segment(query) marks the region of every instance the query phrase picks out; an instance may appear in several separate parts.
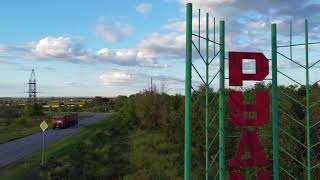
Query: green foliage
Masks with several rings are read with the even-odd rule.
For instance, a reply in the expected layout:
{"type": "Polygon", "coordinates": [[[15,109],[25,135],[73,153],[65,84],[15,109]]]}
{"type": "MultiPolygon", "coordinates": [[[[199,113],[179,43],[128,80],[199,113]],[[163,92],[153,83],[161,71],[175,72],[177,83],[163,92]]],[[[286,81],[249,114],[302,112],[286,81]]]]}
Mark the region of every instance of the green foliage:
{"type": "Polygon", "coordinates": [[[144,91],[144,92],[137,94],[135,98],[136,114],[142,129],[158,129],[164,126],[167,116],[167,108],[165,102],[165,100],[161,95],[154,91],[144,91]]]}
{"type": "Polygon", "coordinates": [[[121,108],[123,104],[127,101],[128,97],[124,96],[117,96],[114,100],[114,110],[117,111],[121,108]]]}
{"type": "Polygon", "coordinates": [[[35,104],[30,104],[26,105],[21,108],[21,114],[25,116],[37,116],[45,114],[43,112],[43,110],[42,105],[37,103],[33,103],[35,104]]]}
{"type": "Polygon", "coordinates": [[[0,143],[2,143],[21,137],[28,135],[41,130],[39,128],[40,120],[46,119],[44,117],[44,115],[41,105],[37,104],[31,104],[23,106],[20,106],[13,104],[9,105],[4,105],[0,106],[0,143]]]}
{"type": "Polygon", "coordinates": [[[46,163],[42,169],[41,178],[48,179],[59,179],[62,177],[69,179],[115,179],[124,175],[126,168],[127,161],[123,154],[126,152],[127,146],[125,142],[125,136],[128,131],[124,129],[127,128],[126,124],[119,123],[117,114],[115,115],[108,120],[108,123],[105,123],[98,127],[86,137],[82,140],[74,144],[70,147],[68,152],[62,155],[50,158],[50,160],[46,163]]]}
{"type": "Polygon", "coordinates": [[[124,177],[124,179],[137,179],[141,180],[146,179],[161,179],[165,180],[170,179],[182,179],[183,165],[183,157],[179,150],[183,149],[177,144],[170,142],[166,134],[160,131],[136,131],[130,135],[131,149],[130,153],[128,154],[129,158],[130,168],[129,174],[124,177]]]}
{"type": "MultiPolygon", "coordinates": [[[[95,147],[87,140],[97,134],[106,127],[109,122],[108,120],[104,120],[96,123],[84,129],[61,140],[45,149],[45,166],[40,166],[41,158],[41,151],[36,152],[24,159],[5,168],[0,169],[1,179],[18,179],[16,180],[25,179],[71,179],[73,178],[63,176],[57,177],[52,177],[51,174],[57,174],[70,173],[69,169],[73,169],[73,165],[69,162],[70,158],[71,152],[79,150],[78,144],[81,144],[83,141],[86,145],[91,144],[90,147],[95,147]]],[[[87,150],[81,152],[87,152],[88,148],[84,148],[87,150]]],[[[83,179],[82,177],[78,176],[78,179],[83,179]]],[[[116,151],[120,152],[119,149],[116,151]]],[[[110,134],[109,132],[105,134],[110,134]]]]}
{"type": "Polygon", "coordinates": [[[73,109],[76,107],[63,107],[69,110],[67,111],[78,111],[78,113],[81,109],[81,111],[96,112],[110,112],[114,110],[114,101],[108,98],[100,97],[101,96],[97,96],[90,101],[86,103],[84,107],[80,107],[82,108],[76,106],[77,108],[78,109],[73,109]]]}
{"type": "Polygon", "coordinates": [[[167,96],[166,98],[166,102],[168,115],[166,121],[166,126],[162,128],[166,133],[168,137],[172,142],[177,143],[182,143],[184,139],[184,127],[183,129],[184,121],[184,96],[180,95],[174,95],[172,96],[167,96]]]}
{"type": "Polygon", "coordinates": [[[128,128],[131,129],[135,127],[137,127],[137,123],[136,110],[136,106],[134,100],[130,99],[127,100],[127,101],[123,103],[119,110],[118,116],[119,114],[119,119],[121,119],[121,121],[129,126],[128,128]]]}
{"type": "MultiPolygon", "coordinates": [[[[36,177],[48,179],[61,179],[61,177],[68,179],[131,179],[135,180],[154,179],[183,179],[184,126],[184,95],[170,95],[158,92],[156,87],[128,97],[120,95],[110,104],[110,108],[116,111],[108,121],[92,130],[83,138],[68,146],[68,150],[63,152],[58,156],[53,156],[46,164],[36,177]]],[[[302,143],[306,145],[305,130],[300,124],[306,124],[305,112],[301,106],[284,95],[285,93],[296,98],[300,103],[305,103],[305,87],[291,86],[279,86],[280,122],[280,128],[291,134],[302,143]],[[296,121],[292,120],[293,116],[296,121]]],[[[204,179],[204,145],[205,140],[204,127],[204,118],[205,90],[204,86],[200,86],[192,95],[192,173],[193,179],[204,179]]],[[[225,151],[227,160],[232,159],[239,143],[239,136],[243,128],[238,128],[232,125],[229,120],[225,120],[225,151]]],[[[209,101],[211,102],[209,112],[211,127],[209,131],[209,142],[213,139],[218,129],[218,120],[217,115],[219,110],[217,94],[213,89],[209,89],[209,101]]],[[[300,160],[306,159],[306,149],[280,131],[280,146],[300,160]]],[[[258,134],[268,158],[272,160],[272,152],[271,121],[258,129],[258,134]]],[[[280,152],[280,164],[292,174],[297,177],[304,177],[305,171],[303,167],[285,154],[280,152]]],[[[255,91],[264,90],[271,94],[271,84],[258,83],[252,88],[243,89],[245,103],[251,103],[255,102],[255,91]]],[[[319,121],[320,105],[314,105],[311,111],[311,125],[319,121]]],[[[320,96],[320,86],[316,84],[311,87],[312,103],[316,103],[320,96]]],[[[209,154],[212,160],[218,149],[218,139],[212,142],[209,154]]],[[[210,177],[215,177],[219,165],[215,161],[210,169],[210,177]]],[[[312,142],[316,143],[320,141],[319,131],[314,131],[311,135],[312,142]]],[[[320,145],[312,148],[312,157],[320,157],[320,145]]],[[[244,171],[250,178],[254,179],[256,169],[248,168],[244,171]]],[[[226,104],[226,119],[232,111],[226,104]]],[[[280,179],[288,179],[283,173],[280,179]]],[[[316,164],[317,158],[313,158],[312,163],[316,164]]],[[[24,124],[24,120],[20,118],[19,123],[24,124]]],[[[97,103],[101,102],[101,98],[96,98],[97,103]]],[[[313,128],[319,128],[320,123],[313,128]]]]}
{"type": "Polygon", "coordinates": [[[14,119],[18,118],[21,114],[19,110],[19,107],[15,105],[11,106],[3,105],[0,108],[0,117],[1,123],[4,123],[6,125],[10,125],[14,119]]]}

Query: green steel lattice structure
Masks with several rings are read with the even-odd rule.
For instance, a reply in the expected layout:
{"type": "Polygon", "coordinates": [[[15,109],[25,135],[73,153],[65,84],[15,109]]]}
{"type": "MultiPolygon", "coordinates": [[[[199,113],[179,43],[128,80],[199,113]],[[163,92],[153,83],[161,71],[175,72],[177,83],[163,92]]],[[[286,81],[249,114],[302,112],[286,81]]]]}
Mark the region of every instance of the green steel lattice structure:
{"type": "MultiPolygon", "coordinates": [[[[311,103],[310,84],[310,69],[315,67],[320,61],[319,60],[309,65],[309,45],[320,44],[320,42],[309,42],[308,29],[308,21],[305,19],[305,43],[293,44],[292,39],[292,24],[290,22],[289,45],[277,45],[277,28],[276,24],[271,24],[271,64],[272,84],[271,88],[272,124],[272,154],[272,176],[274,180],[278,180],[282,177],[287,177],[291,179],[313,179],[316,169],[320,168],[320,163],[313,164],[312,159],[312,149],[320,144],[319,142],[313,144],[311,137],[312,132],[312,128],[319,124],[320,120],[312,124],[310,111],[312,107],[320,103],[320,100],[311,103]],[[278,81],[278,74],[301,86],[305,86],[305,103],[301,102],[296,98],[283,91],[279,90],[278,81]],[[279,108],[279,97],[282,96],[296,103],[302,107],[301,111],[305,111],[305,122],[301,122],[279,108]],[[279,59],[288,61],[305,70],[305,84],[303,84],[278,69],[279,59]],[[281,117],[289,118],[292,122],[303,126],[305,131],[306,143],[302,142],[296,137],[288,132],[281,125],[281,117]],[[292,154],[282,146],[279,138],[284,136],[292,140],[305,148],[306,156],[302,161],[297,158],[295,154],[292,154]],[[292,161],[301,165],[306,172],[302,177],[295,177],[291,172],[295,170],[285,168],[285,163],[281,163],[282,158],[292,161]],[[304,46],[305,50],[305,66],[293,59],[293,48],[297,46],[304,46]],[[289,48],[289,57],[281,52],[281,48],[289,48]]],[[[200,31],[200,9],[198,20],[198,33],[193,33],[192,25],[193,17],[192,3],[187,4],[186,19],[186,47],[185,102],[185,146],[184,169],[184,179],[189,180],[192,176],[192,133],[192,97],[192,93],[196,91],[192,85],[192,73],[196,72],[205,88],[204,119],[204,130],[205,134],[204,145],[204,176],[206,180],[219,178],[220,180],[228,178],[226,170],[225,139],[226,100],[225,75],[225,25],[224,21],[219,21],[219,41],[216,41],[216,35],[215,18],[213,25],[213,39],[209,37],[209,14],[206,12],[205,21],[205,37],[201,36],[200,31]],[[219,104],[218,111],[211,121],[208,112],[214,107],[210,106],[212,101],[209,101],[209,88],[214,79],[219,78],[218,100],[219,104]],[[205,65],[205,78],[202,77],[194,64],[192,56],[193,49],[197,53],[205,65]],[[210,66],[214,60],[219,58],[219,65],[218,72],[214,73],[213,77],[210,81],[210,66]],[[216,138],[218,141],[218,150],[211,157],[210,150],[216,138]],[[210,171],[214,163],[218,163],[218,168],[213,177],[210,177],[210,171]],[[210,128],[212,128],[214,119],[218,121],[217,126],[217,132],[210,134],[210,128]],[[200,45],[200,40],[205,40],[205,57],[202,56],[200,45]],[[213,56],[209,57],[210,48],[208,43],[213,43],[214,47],[213,52],[213,56]],[[192,38],[198,38],[198,45],[192,38]]],[[[315,82],[317,84],[320,80],[315,82]]]]}

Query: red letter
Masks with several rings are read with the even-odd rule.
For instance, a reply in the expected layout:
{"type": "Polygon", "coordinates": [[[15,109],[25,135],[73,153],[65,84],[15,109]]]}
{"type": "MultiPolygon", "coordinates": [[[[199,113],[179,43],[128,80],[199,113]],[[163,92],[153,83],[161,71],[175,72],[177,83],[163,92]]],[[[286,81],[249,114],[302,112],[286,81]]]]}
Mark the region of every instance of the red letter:
{"type": "MultiPolygon", "coordinates": [[[[268,180],[272,179],[270,177],[270,172],[266,170],[264,171],[258,171],[257,174],[257,180],[268,180]]],[[[230,180],[244,180],[244,176],[243,172],[233,171],[235,172],[230,172],[229,174],[230,180]]]]}
{"type": "Polygon", "coordinates": [[[262,166],[266,166],[270,164],[270,163],[267,159],[267,157],[263,150],[263,149],[260,143],[257,135],[255,131],[243,131],[241,134],[239,145],[235,156],[234,159],[233,159],[229,161],[229,166],[234,167],[245,167],[262,166]],[[246,159],[241,159],[245,152],[245,148],[246,149],[250,152],[250,158],[246,159]]]}
{"type": "Polygon", "coordinates": [[[271,179],[270,176],[270,171],[266,170],[262,171],[259,171],[257,174],[257,180],[270,180],[271,179]]]}
{"type": "Polygon", "coordinates": [[[237,171],[232,171],[234,172],[230,172],[229,175],[229,179],[232,180],[244,180],[244,176],[243,172],[237,171]]]}
{"type": "Polygon", "coordinates": [[[232,86],[242,86],[243,84],[243,80],[255,80],[260,81],[264,79],[269,73],[269,68],[268,59],[262,54],[264,53],[248,52],[229,52],[229,85],[232,86]],[[242,61],[245,59],[254,59],[255,61],[255,65],[256,73],[254,74],[243,74],[242,68],[242,61]]]}
{"type": "Polygon", "coordinates": [[[269,96],[267,92],[265,91],[260,91],[256,92],[256,104],[243,104],[243,93],[240,91],[231,91],[229,94],[229,104],[231,108],[239,114],[232,114],[231,113],[230,118],[232,122],[235,126],[263,126],[269,119],[270,114],[269,113],[269,96]],[[243,118],[243,113],[245,112],[255,112],[256,114],[256,118],[254,119],[249,119],[243,118]]]}

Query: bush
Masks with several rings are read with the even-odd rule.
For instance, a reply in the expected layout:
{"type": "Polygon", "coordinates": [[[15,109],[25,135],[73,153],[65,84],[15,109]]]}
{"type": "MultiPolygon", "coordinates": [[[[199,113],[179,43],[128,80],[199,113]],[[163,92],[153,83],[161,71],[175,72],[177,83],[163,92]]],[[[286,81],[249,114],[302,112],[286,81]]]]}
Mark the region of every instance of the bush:
{"type": "Polygon", "coordinates": [[[45,165],[43,171],[47,173],[41,173],[42,179],[59,179],[62,177],[68,179],[115,179],[124,175],[126,171],[127,164],[125,153],[126,153],[127,145],[124,138],[128,132],[126,123],[121,123],[118,115],[113,115],[107,122],[97,127],[93,133],[81,141],[74,144],[67,153],[55,158],[51,158],[45,165]]]}
{"type": "Polygon", "coordinates": [[[22,116],[27,116],[25,117],[31,116],[35,116],[44,115],[42,105],[37,103],[33,103],[35,104],[30,104],[26,105],[21,108],[21,112],[22,116]]]}
{"type": "Polygon", "coordinates": [[[0,120],[2,120],[4,124],[8,125],[7,126],[11,124],[14,120],[15,119],[19,117],[20,117],[21,113],[20,114],[20,109],[19,107],[15,105],[12,105],[8,106],[4,105],[0,107],[0,118],[1,116],[0,120]]]}
{"type": "Polygon", "coordinates": [[[163,179],[163,180],[170,179],[182,179],[183,175],[183,155],[179,152],[180,148],[178,144],[171,143],[166,135],[166,134],[160,131],[159,132],[141,131],[137,131],[130,136],[131,146],[132,148],[129,154],[130,173],[123,178],[126,179],[163,179]]]}
{"type": "Polygon", "coordinates": [[[137,94],[135,98],[136,98],[135,102],[136,110],[136,115],[140,124],[141,128],[146,129],[159,129],[165,125],[167,116],[167,109],[166,104],[163,97],[159,94],[157,92],[151,91],[144,91],[144,92],[137,94]]]}

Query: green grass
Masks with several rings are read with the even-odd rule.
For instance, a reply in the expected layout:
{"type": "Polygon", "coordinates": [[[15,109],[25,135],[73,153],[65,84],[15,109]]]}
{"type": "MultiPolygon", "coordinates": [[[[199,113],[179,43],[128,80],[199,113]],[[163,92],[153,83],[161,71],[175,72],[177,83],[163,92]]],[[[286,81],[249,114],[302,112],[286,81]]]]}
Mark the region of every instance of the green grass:
{"type": "MultiPolygon", "coordinates": [[[[42,118],[37,117],[36,120],[32,117],[23,117],[15,119],[8,125],[4,124],[5,123],[0,124],[0,144],[5,143],[12,140],[27,136],[41,131],[40,127],[39,126],[42,120],[42,118]]],[[[51,125],[49,124],[48,124],[50,129],[51,125]]],[[[46,119],[48,118],[43,118],[46,119]]]]}
{"type": "Polygon", "coordinates": [[[165,133],[161,131],[145,131],[139,130],[132,133],[129,137],[131,144],[131,149],[128,155],[129,164],[132,172],[128,174],[123,178],[124,180],[137,179],[145,180],[150,179],[182,179],[183,166],[183,157],[181,153],[184,149],[180,147],[181,145],[175,144],[169,141],[165,133]]]}
{"type": "MultiPolygon", "coordinates": [[[[23,137],[39,132],[41,132],[41,130],[39,126],[42,121],[45,120],[49,126],[49,130],[51,128],[51,124],[49,122],[49,118],[52,113],[46,113],[46,115],[39,117],[35,118],[38,120],[35,120],[31,117],[26,119],[25,123],[20,123],[16,120],[8,126],[4,125],[5,124],[0,124],[0,144],[4,143],[23,137]]],[[[90,117],[94,114],[91,113],[79,113],[79,120],[86,119],[84,118],[90,117]]]]}
{"type": "Polygon", "coordinates": [[[127,180],[136,179],[142,180],[153,179],[182,179],[183,175],[183,153],[183,143],[176,144],[170,141],[166,133],[161,130],[128,130],[128,124],[121,120],[120,116],[110,116],[107,121],[101,121],[48,147],[45,151],[45,159],[44,166],[40,166],[41,158],[41,152],[36,152],[22,160],[0,170],[0,179],[8,180],[29,179],[123,179],[127,180]]]}
{"type": "Polygon", "coordinates": [[[40,127],[38,126],[32,126],[34,127],[22,128],[18,128],[16,127],[12,128],[8,128],[4,127],[0,128],[0,144],[5,143],[12,140],[27,136],[35,133],[40,131],[40,127]]]}
{"type": "MultiPolygon", "coordinates": [[[[12,180],[29,179],[33,179],[38,176],[39,172],[41,172],[42,168],[40,164],[41,162],[41,151],[38,151],[19,161],[4,168],[0,169],[0,174],[1,180],[12,180]]],[[[75,144],[76,144],[85,138],[89,136],[93,132],[100,126],[102,126],[109,121],[105,120],[103,120],[86,128],[61,140],[56,143],[51,145],[45,149],[45,164],[50,157],[59,157],[60,155],[67,154],[73,149],[75,144]]]]}

